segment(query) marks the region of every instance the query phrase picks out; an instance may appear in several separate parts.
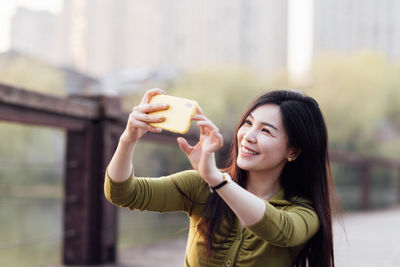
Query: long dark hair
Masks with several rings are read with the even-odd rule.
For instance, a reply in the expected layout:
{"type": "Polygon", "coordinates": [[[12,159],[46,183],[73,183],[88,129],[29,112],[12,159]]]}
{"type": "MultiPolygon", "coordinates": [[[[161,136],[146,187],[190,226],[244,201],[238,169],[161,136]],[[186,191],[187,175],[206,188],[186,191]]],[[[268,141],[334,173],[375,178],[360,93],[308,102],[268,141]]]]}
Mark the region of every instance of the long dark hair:
{"type": "MultiPolygon", "coordinates": [[[[237,166],[238,146],[237,132],[251,112],[260,106],[267,104],[277,104],[280,108],[283,124],[287,134],[290,146],[299,149],[301,153],[296,160],[286,164],[281,174],[280,181],[285,193],[285,199],[290,201],[295,197],[302,197],[311,200],[314,208],[319,217],[321,225],[318,231],[307,243],[296,258],[293,266],[300,267],[309,267],[321,266],[334,267],[331,206],[331,201],[335,196],[329,162],[327,131],[323,116],[316,101],[312,98],[296,91],[284,90],[278,90],[261,95],[250,105],[237,125],[225,171],[229,172],[233,180],[246,189],[247,171],[241,169],[237,166]]],[[[213,235],[225,215],[233,228],[234,222],[234,214],[218,194],[210,194],[207,201],[204,222],[206,226],[207,256],[217,247],[213,246],[213,235]]]]}

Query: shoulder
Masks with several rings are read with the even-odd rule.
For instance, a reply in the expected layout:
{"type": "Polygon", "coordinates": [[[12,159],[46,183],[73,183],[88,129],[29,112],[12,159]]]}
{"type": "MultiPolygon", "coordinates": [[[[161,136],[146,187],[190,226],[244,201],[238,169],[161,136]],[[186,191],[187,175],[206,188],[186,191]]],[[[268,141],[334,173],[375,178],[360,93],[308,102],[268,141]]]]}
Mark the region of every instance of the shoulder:
{"type": "Polygon", "coordinates": [[[276,199],[269,201],[269,203],[279,210],[295,213],[303,214],[305,213],[311,215],[311,217],[318,218],[318,216],[312,201],[309,199],[302,197],[296,196],[294,196],[287,199],[285,198],[280,199],[276,199]]]}
{"type": "Polygon", "coordinates": [[[311,200],[306,198],[297,196],[287,197],[284,190],[282,189],[270,199],[267,201],[271,204],[277,208],[286,210],[292,208],[299,207],[303,207],[311,209],[314,209],[313,204],[311,200]]]}
{"type": "Polygon", "coordinates": [[[296,215],[296,216],[292,218],[300,218],[308,224],[314,226],[310,228],[318,229],[319,227],[320,222],[318,214],[311,200],[303,197],[299,197],[298,196],[290,198],[290,201],[291,205],[287,206],[285,210],[296,215]]]}
{"type": "Polygon", "coordinates": [[[303,197],[299,196],[294,196],[288,199],[291,200],[289,201],[296,203],[303,203],[312,204],[312,200],[311,200],[308,198],[303,197]]]}
{"type": "Polygon", "coordinates": [[[289,199],[290,204],[291,202],[293,207],[302,207],[307,208],[313,210],[315,210],[313,203],[310,199],[305,198],[296,196],[295,196],[289,199]]]}

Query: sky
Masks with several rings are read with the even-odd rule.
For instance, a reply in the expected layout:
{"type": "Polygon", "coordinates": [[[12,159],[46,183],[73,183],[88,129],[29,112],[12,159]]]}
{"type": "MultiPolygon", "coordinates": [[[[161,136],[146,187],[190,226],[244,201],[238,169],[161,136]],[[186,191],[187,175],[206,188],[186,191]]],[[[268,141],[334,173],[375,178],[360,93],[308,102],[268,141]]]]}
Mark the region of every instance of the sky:
{"type": "Polygon", "coordinates": [[[10,21],[15,12],[17,7],[25,7],[36,10],[46,10],[53,13],[57,13],[61,11],[63,3],[63,0],[0,0],[0,52],[3,52],[7,50],[9,46],[10,25],[10,21]]]}

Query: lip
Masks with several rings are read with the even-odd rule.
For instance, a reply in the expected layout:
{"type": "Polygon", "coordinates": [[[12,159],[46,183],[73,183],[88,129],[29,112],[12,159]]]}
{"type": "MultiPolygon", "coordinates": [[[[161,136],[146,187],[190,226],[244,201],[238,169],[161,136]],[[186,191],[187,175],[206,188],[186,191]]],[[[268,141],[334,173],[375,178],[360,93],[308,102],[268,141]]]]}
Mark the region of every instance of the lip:
{"type": "Polygon", "coordinates": [[[256,155],[261,154],[251,149],[244,145],[240,145],[240,154],[243,156],[247,157],[258,156],[256,155]],[[244,149],[245,149],[251,152],[252,152],[254,153],[249,153],[243,150],[244,149]]]}

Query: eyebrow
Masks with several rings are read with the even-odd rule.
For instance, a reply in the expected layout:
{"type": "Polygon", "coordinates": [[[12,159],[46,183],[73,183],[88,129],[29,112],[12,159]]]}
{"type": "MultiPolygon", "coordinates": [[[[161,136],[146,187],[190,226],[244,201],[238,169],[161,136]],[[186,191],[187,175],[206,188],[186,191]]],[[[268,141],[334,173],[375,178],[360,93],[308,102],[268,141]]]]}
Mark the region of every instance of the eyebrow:
{"type": "MultiPolygon", "coordinates": [[[[261,121],[260,123],[263,125],[269,126],[270,127],[274,129],[279,132],[279,130],[273,125],[269,123],[261,121]]],[[[249,118],[250,116],[253,120],[255,118],[251,115],[253,114],[249,114],[249,118]]]]}

